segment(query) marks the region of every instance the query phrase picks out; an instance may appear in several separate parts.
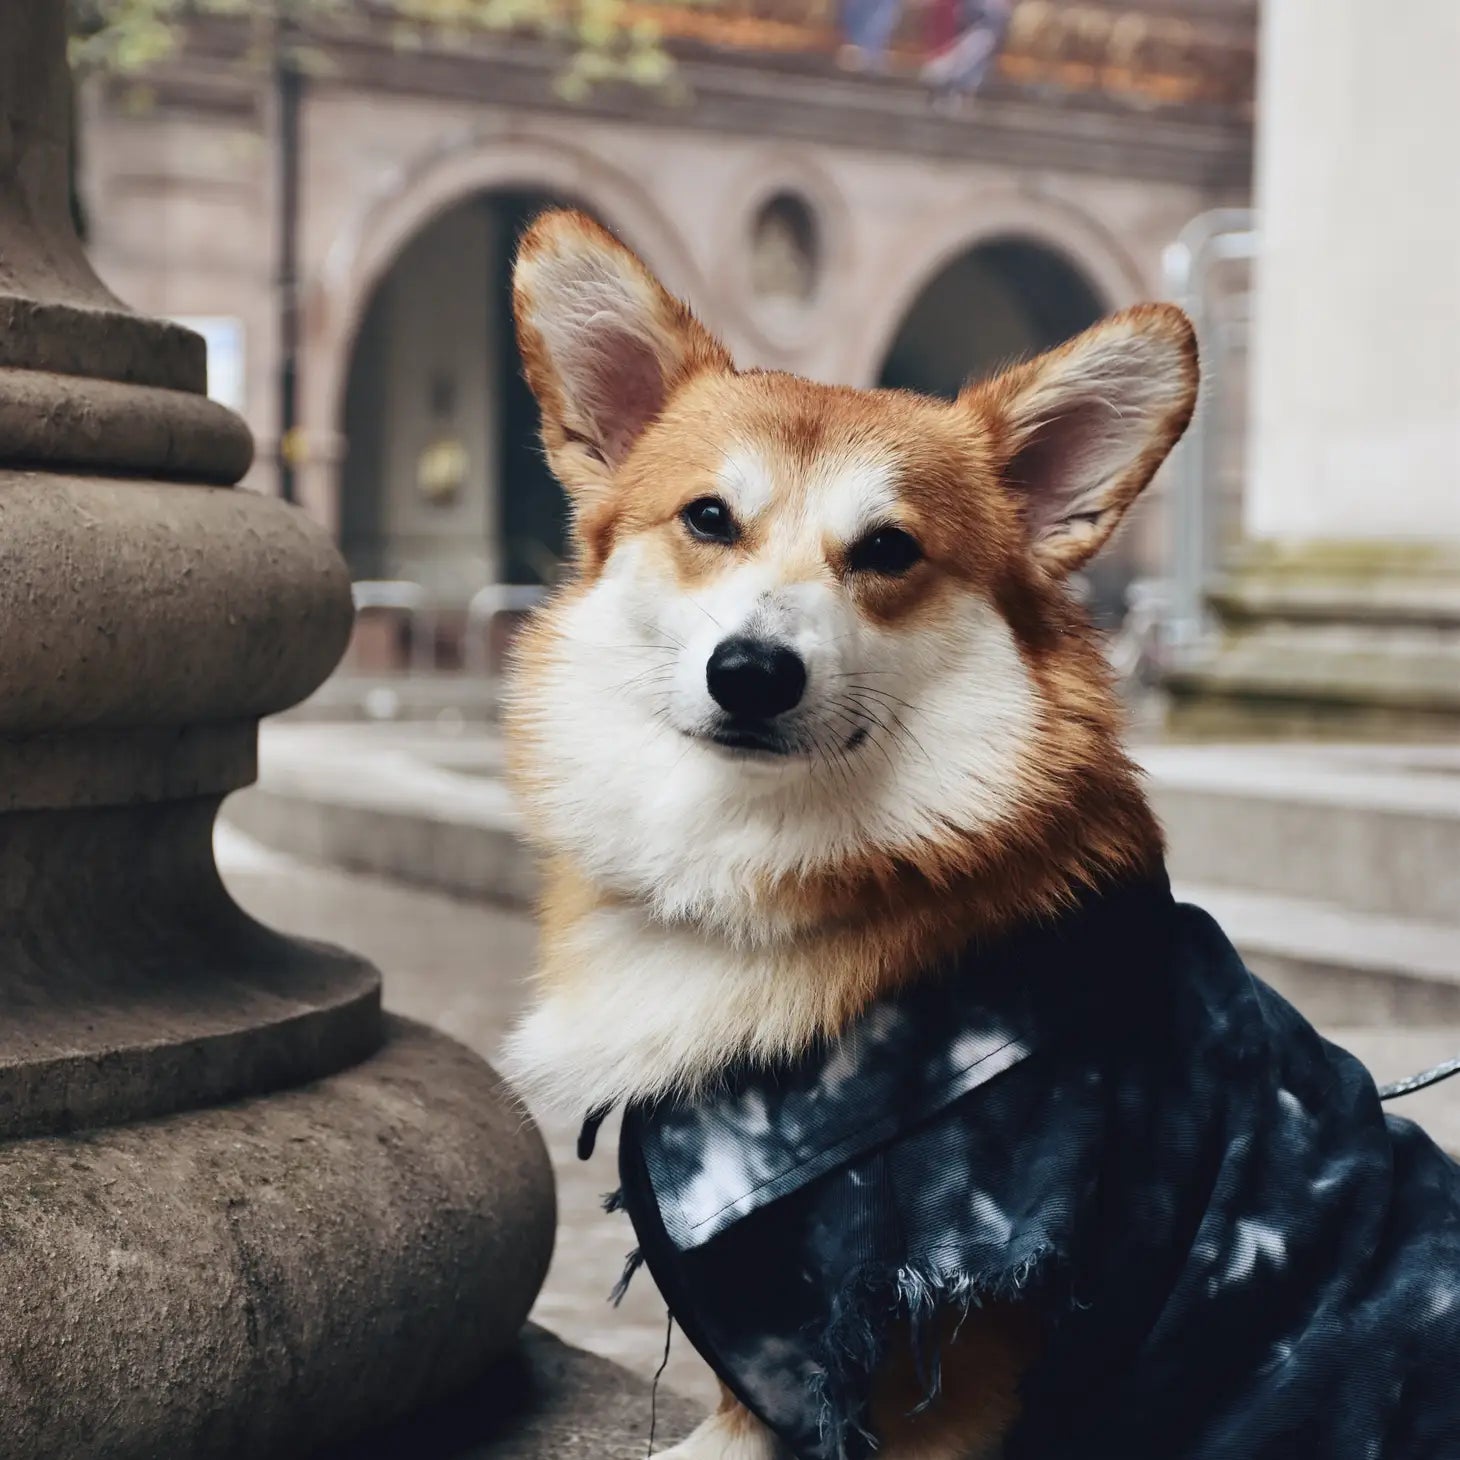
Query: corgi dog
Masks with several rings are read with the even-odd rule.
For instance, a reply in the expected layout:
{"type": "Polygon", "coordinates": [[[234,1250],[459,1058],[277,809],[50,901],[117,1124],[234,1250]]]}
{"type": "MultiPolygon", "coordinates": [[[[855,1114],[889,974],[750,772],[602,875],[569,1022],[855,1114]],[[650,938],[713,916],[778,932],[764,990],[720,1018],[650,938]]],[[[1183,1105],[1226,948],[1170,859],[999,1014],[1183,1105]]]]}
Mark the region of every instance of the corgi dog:
{"type": "MultiPolygon", "coordinates": [[[[1163,837],[1121,743],[1122,710],[1102,648],[1068,581],[1105,544],[1186,428],[1198,393],[1197,343],[1185,315],[1166,304],[1134,307],[950,400],[814,383],[779,372],[737,369],[725,347],[614,236],[576,211],[542,215],[523,238],[515,272],[515,314],[526,375],[540,405],[546,454],[572,505],[573,576],[521,634],[507,720],[511,782],[543,864],[542,949],[534,1005],[511,1039],[508,1069],[529,1096],[577,1111],[696,1098],[737,1066],[792,1061],[961,949],[1058,913],[1085,893],[1161,873],[1163,837]]],[[[974,1310],[944,1360],[940,1402],[914,1417],[896,1398],[913,1380],[891,1369],[878,1379],[878,1453],[892,1460],[961,1460],[1000,1453],[1032,1341],[1015,1303],[974,1310]]],[[[670,1453],[679,1460],[769,1460],[786,1453],[771,1430],[727,1390],[722,1409],[670,1453]]]]}

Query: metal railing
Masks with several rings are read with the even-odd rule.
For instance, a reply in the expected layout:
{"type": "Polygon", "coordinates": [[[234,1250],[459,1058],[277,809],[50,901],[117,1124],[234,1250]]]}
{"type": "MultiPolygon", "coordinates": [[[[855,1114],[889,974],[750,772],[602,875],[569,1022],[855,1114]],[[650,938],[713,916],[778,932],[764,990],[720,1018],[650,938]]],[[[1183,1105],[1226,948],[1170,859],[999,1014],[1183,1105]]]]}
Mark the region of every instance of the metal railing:
{"type": "Polygon", "coordinates": [[[1213,302],[1213,274],[1222,263],[1253,260],[1260,245],[1255,213],[1247,208],[1222,208],[1197,216],[1167,249],[1163,260],[1168,295],[1184,308],[1194,323],[1203,358],[1203,390],[1195,416],[1172,461],[1173,481],[1170,503],[1170,567],[1163,633],[1172,652],[1179,657],[1203,640],[1209,627],[1206,597],[1224,538],[1218,508],[1212,427],[1231,392],[1230,367],[1236,339],[1229,322],[1219,318],[1213,302]]]}
{"type": "Polygon", "coordinates": [[[540,585],[493,584],[480,589],[469,601],[466,612],[466,642],[464,658],[467,672],[485,674],[490,670],[490,647],[491,635],[497,619],[505,614],[529,612],[544,600],[548,590],[540,585]]]}
{"type": "Polygon", "coordinates": [[[385,611],[402,615],[408,620],[410,641],[409,666],[412,673],[430,672],[435,666],[435,617],[426,590],[420,583],[404,580],[361,580],[352,584],[352,595],[356,611],[385,611]]]}
{"type": "MultiPolygon", "coordinates": [[[[428,674],[437,668],[436,632],[443,615],[422,584],[408,580],[362,580],[351,584],[355,611],[380,611],[398,614],[407,620],[410,644],[408,667],[410,674],[428,674]]],[[[541,585],[489,584],[478,590],[466,603],[463,659],[466,672],[485,675],[490,669],[490,639],[497,620],[504,615],[529,612],[543,601],[549,591],[541,585]]]]}
{"type": "Polygon", "coordinates": [[[1165,628],[1169,610],[1169,584],[1161,579],[1137,579],[1130,584],[1126,592],[1125,611],[1121,624],[1106,640],[1106,652],[1120,685],[1130,693],[1148,690],[1160,682],[1168,665],[1168,646],[1165,641],[1165,628]]]}

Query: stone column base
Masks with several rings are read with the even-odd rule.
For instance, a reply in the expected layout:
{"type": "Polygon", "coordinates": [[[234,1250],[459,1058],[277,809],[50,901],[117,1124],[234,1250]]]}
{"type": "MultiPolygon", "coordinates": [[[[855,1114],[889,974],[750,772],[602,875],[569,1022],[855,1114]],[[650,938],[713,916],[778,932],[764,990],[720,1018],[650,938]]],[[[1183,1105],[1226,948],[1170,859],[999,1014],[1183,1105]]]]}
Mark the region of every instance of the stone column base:
{"type": "Polygon", "coordinates": [[[1252,545],[1210,597],[1221,628],[1217,643],[1168,677],[1170,730],[1177,735],[1213,739],[1289,738],[1441,740],[1460,738],[1460,547],[1410,542],[1329,542],[1252,545]]]}
{"type": "Polygon", "coordinates": [[[6,1318],[0,1337],[0,1448],[7,1460],[93,1456],[119,1460],[293,1460],[374,1430],[469,1384],[514,1343],[547,1269],[554,1231],[553,1185],[545,1148],[510,1092],[482,1061],[441,1034],[392,1018],[379,1051],[345,1071],[264,1097],[76,1134],[0,1143],[0,1311],[6,1318]]]}

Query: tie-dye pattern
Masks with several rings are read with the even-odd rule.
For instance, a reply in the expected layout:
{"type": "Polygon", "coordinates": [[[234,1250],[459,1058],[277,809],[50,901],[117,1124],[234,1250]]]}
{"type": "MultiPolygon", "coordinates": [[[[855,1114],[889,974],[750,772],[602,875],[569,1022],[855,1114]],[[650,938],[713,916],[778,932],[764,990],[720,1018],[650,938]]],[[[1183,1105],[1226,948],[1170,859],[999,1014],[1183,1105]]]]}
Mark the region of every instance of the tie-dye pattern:
{"type": "MultiPolygon", "coordinates": [[[[841,1041],[786,1069],[741,1071],[712,1097],[627,1111],[620,1154],[626,1204],[650,1267],[682,1327],[718,1373],[800,1460],[854,1460],[871,1452],[864,1401],[891,1337],[939,1310],[1019,1294],[1043,1316],[1045,1338],[1005,1451],[1010,1460],[1354,1460],[1438,1460],[1460,1456],[1460,1168],[1409,1121],[1383,1115],[1369,1074],[1248,971],[1211,919],[1154,886],[1094,899],[1061,921],[980,950],[871,1012],[841,1041]]],[[[928,1388],[936,1389],[936,1355],[927,1355],[928,1388]]]]}

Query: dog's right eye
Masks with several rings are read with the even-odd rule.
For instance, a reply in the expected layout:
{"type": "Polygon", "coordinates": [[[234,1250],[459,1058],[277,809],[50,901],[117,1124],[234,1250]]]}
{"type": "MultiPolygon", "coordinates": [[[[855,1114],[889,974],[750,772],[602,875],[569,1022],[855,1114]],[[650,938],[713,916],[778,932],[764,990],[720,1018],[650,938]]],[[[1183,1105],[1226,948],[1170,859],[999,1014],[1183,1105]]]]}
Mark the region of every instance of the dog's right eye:
{"type": "Polygon", "coordinates": [[[736,525],[728,507],[722,500],[712,497],[705,497],[689,503],[680,513],[681,518],[693,536],[705,541],[727,544],[733,543],[737,537],[736,525]]]}

